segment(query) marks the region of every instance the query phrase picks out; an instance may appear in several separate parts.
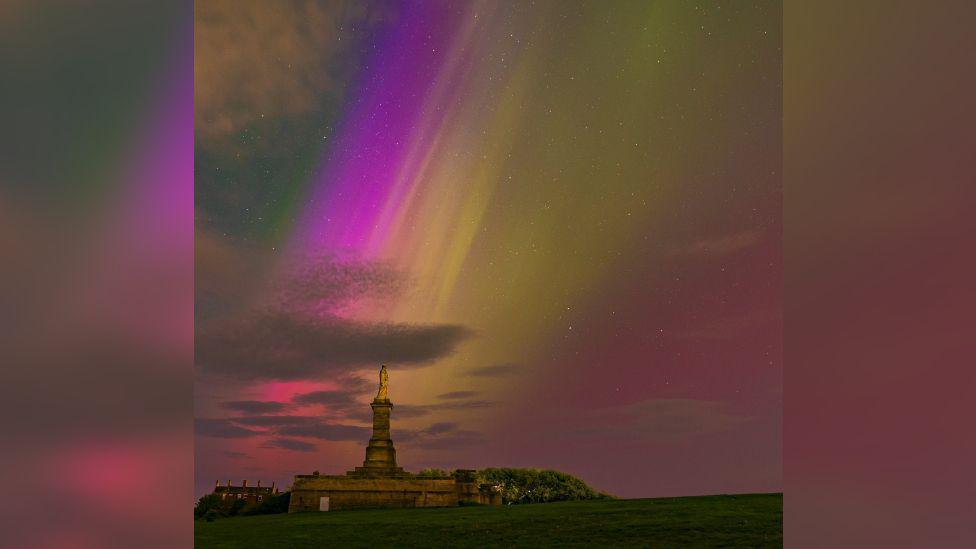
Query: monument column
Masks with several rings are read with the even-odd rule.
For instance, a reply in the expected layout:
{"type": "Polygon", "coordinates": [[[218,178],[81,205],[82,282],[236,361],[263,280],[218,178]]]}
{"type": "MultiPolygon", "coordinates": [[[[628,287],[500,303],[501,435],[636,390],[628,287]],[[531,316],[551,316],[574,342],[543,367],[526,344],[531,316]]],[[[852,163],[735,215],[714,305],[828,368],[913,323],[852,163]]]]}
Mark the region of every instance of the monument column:
{"type": "Polygon", "coordinates": [[[367,468],[377,468],[390,469],[397,468],[394,448],[390,433],[390,418],[393,405],[388,399],[382,400],[377,399],[370,404],[373,411],[373,432],[366,450],[366,459],[363,466],[367,468]]]}
{"type": "Polygon", "coordinates": [[[357,467],[355,471],[349,474],[362,475],[372,475],[389,476],[402,475],[404,471],[396,465],[396,453],[390,433],[390,418],[393,405],[388,398],[388,375],[385,365],[380,369],[380,385],[376,397],[370,405],[373,411],[373,426],[372,435],[366,449],[366,457],[362,467],[357,467]]]}

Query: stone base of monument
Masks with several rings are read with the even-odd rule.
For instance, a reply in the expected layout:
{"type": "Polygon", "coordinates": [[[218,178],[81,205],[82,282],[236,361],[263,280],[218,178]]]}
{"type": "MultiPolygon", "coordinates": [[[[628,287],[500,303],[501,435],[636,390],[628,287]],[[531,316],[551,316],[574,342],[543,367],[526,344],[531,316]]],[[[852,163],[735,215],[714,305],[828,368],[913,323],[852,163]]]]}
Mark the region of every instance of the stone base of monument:
{"type": "Polygon", "coordinates": [[[496,490],[475,484],[474,471],[465,471],[453,477],[417,477],[396,465],[396,452],[390,437],[390,416],[393,405],[388,399],[376,399],[371,404],[374,416],[372,436],[367,447],[364,465],[342,475],[296,475],[291,490],[289,513],[293,512],[366,508],[440,507],[457,506],[462,503],[501,505],[501,494],[496,490]]]}
{"type": "Polygon", "coordinates": [[[438,507],[457,506],[459,502],[455,479],[451,478],[426,478],[405,475],[395,478],[339,476],[296,476],[291,492],[289,512],[319,511],[322,498],[329,498],[329,508],[333,510],[375,508],[438,507]]]}

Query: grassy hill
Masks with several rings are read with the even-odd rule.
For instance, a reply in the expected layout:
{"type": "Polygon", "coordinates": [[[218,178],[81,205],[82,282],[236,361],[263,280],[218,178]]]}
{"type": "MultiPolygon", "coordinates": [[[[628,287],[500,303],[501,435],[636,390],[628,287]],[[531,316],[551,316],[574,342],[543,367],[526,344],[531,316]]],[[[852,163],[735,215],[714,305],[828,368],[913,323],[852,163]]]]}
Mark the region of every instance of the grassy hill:
{"type": "Polygon", "coordinates": [[[208,522],[195,521],[196,548],[425,547],[483,547],[487,546],[526,547],[568,546],[593,547],[782,547],[782,494],[750,494],[675,498],[583,501],[489,507],[467,507],[432,509],[369,510],[235,517],[208,522]]]}

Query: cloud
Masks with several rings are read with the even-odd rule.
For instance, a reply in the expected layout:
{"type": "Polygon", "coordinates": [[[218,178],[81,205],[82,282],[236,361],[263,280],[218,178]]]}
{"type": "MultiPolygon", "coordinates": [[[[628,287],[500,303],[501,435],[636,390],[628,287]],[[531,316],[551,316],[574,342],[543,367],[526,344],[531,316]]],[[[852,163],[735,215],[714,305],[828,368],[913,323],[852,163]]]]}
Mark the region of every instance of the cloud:
{"type": "MultiPolygon", "coordinates": [[[[211,281],[208,285],[222,288],[223,293],[212,291],[208,314],[197,318],[195,343],[196,363],[201,373],[247,380],[296,380],[338,376],[348,391],[367,392],[369,384],[361,378],[349,376],[350,372],[368,366],[392,361],[402,368],[420,367],[453,353],[458,344],[474,334],[468,327],[452,324],[426,325],[377,323],[359,321],[341,316],[351,307],[373,298],[388,298],[400,291],[403,276],[382,263],[342,260],[330,255],[292,257],[276,270],[274,280],[265,282],[264,298],[246,307],[219,304],[249,301],[244,294],[252,293],[255,282],[246,287],[238,282],[211,281]]],[[[211,245],[215,250],[229,248],[211,245]]]]}
{"type": "Polygon", "coordinates": [[[323,103],[339,101],[354,62],[359,37],[385,15],[377,6],[346,2],[315,2],[307,0],[284,0],[272,2],[231,0],[210,0],[195,4],[194,47],[194,98],[197,139],[205,141],[228,140],[249,124],[278,117],[299,117],[322,107],[323,103]]]}
{"type": "MultiPolygon", "coordinates": [[[[342,404],[343,398],[331,391],[318,392],[296,395],[296,403],[317,404],[321,403],[327,406],[327,412],[331,418],[347,421],[354,421],[368,424],[372,422],[372,412],[367,403],[355,401],[350,398],[348,404],[342,404]],[[324,402],[318,402],[320,398],[319,393],[331,393],[321,399],[324,400],[334,400],[331,406],[324,402]]],[[[420,405],[410,404],[395,404],[391,412],[391,417],[395,420],[409,419],[428,416],[435,412],[443,411],[481,409],[497,406],[496,402],[481,400],[467,400],[420,405]]],[[[296,430],[295,432],[310,432],[305,430],[296,430]]],[[[255,419],[251,421],[265,421],[255,419]]],[[[319,418],[309,418],[314,420],[319,418]]]]}
{"type": "Polygon", "coordinates": [[[476,377],[506,377],[518,373],[521,369],[518,364],[510,363],[506,364],[500,364],[477,368],[476,368],[467,371],[464,375],[476,377]]]}
{"type": "Polygon", "coordinates": [[[458,401],[432,404],[424,406],[426,409],[434,411],[449,410],[474,409],[487,408],[496,406],[495,402],[483,400],[467,400],[463,401],[458,401]]]}
{"type": "Polygon", "coordinates": [[[485,443],[485,437],[480,433],[474,431],[462,430],[450,432],[447,436],[423,439],[414,445],[425,450],[440,450],[453,449],[485,443]]]}
{"type": "Polygon", "coordinates": [[[231,418],[232,421],[236,423],[254,427],[273,427],[286,425],[307,424],[317,421],[317,418],[305,416],[273,415],[262,415],[260,416],[248,416],[231,418]]]}
{"type": "Polygon", "coordinates": [[[293,397],[292,401],[301,405],[325,405],[331,407],[344,408],[352,405],[359,404],[356,400],[357,395],[342,391],[316,391],[314,392],[298,394],[293,397]]]}
{"type": "Polygon", "coordinates": [[[396,296],[407,283],[405,275],[385,263],[344,258],[329,253],[291,254],[283,257],[254,242],[220,236],[213,230],[198,229],[195,233],[195,289],[197,309],[194,314],[198,322],[267,309],[302,312],[307,316],[333,316],[343,311],[350,305],[369,299],[384,299],[396,296]]]}
{"type": "Polygon", "coordinates": [[[196,341],[196,360],[203,373],[229,376],[241,379],[288,380],[317,378],[347,372],[368,365],[393,361],[402,367],[418,367],[451,354],[459,343],[473,334],[468,328],[458,325],[420,325],[363,323],[336,317],[311,317],[284,311],[258,313],[252,316],[199,326],[196,341]]]}
{"type": "Polygon", "coordinates": [[[316,449],[315,445],[304,441],[292,439],[278,438],[274,438],[267,441],[261,445],[262,448],[273,449],[282,449],[303,452],[310,452],[316,449]]]}
{"type": "Polygon", "coordinates": [[[246,438],[258,435],[261,432],[241,427],[226,419],[195,419],[195,431],[197,435],[218,438],[246,438]]]}
{"type": "Polygon", "coordinates": [[[394,417],[400,419],[414,418],[429,415],[432,411],[425,406],[419,405],[402,404],[400,405],[395,405],[391,413],[391,417],[394,417]]]}
{"type": "Polygon", "coordinates": [[[403,289],[405,283],[403,274],[385,263],[342,260],[330,254],[297,256],[282,266],[280,279],[275,282],[273,294],[279,308],[292,311],[302,311],[308,315],[325,316],[338,312],[351,303],[358,303],[366,299],[382,299],[394,297],[403,289]]]}
{"type": "Polygon", "coordinates": [[[393,430],[392,437],[395,442],[400,442],[405,447],[414,447],[432,450],[450,449],[477,444],[485,441],[484,436],[479,432],[458,429],[458,424],[447,422],[435,423],[424,429],[414,430],[393,430]]]}
{"type": "Polygon", "coordinates": [[[239,459],[247,457],[247,454],[242,452],[232,451],[223,451],[222,454],[230,458],[239,459]]]}
{"type": "Polygon", "coordinates": [[[760,242],[764,231],[757,229],[751,229],[732,234],[699,240],[685,248],[673,251],[673,255],[728,255],[752,247],[760,242]]]}
{"type": "Polygon", "coordinates": [[[428,434],[435,435],[453,431],[457,429],[458,425],[456,423],[442,422],[433,424],[427,428],[424,432],[428,434]]]}
{"type": "Polygon", "coordinates": [[[349,375],[344,375],[336,379],[336,383],[345,391],[360,394],[368,393],[376,390],[376,385],[359,376],[349,375]]]}
{"type": "Polygon", "coordinates": [[[287,404],[281,402],[248,400],[246,401],[233,401],[221,403],[221,407],[228,410],[252,414],[257,414],[279,412],[287,408],[287,404]]]}
{"type": "Polygon", "coordinates": [[[453,392],[445,393],[437,396],[438,399],[456,399],[467,398],[475,396],[479,394],[478,392],[474,391],[455,391],[453,392]]]}
{"type": "Polygon", "coordinates": [[[372,431],[365,427],[325,422],[319,422],[297,425],[286,426],[281,428],[276,431],[277,435],[304,437],[333,441],[363,441],[368,439],[372,431]]]}
{"type": "MultiPolygon", "coordinates": [[[[407,404],[395,405],[391,413],[392,417],[399,419],[415,418],[425,416],[437,411],[477,409],[487,408],[496,406],[495,402],[483,400],[466,400],[462,401],[458,401],[438,403],[422,405],[415,405],[407,404]]],[[[371,416],[365,419],[370,420],[371,416]]]]}

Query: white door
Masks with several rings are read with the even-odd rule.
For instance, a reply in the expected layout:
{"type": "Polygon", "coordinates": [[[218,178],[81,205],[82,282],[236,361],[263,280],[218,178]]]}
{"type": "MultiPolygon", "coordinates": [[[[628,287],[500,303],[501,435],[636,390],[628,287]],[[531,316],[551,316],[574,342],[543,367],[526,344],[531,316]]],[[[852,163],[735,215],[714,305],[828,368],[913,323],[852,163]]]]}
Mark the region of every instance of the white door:
{"type": "Polygon", "coordinates": [[[330,498],[327,496],[323,497],[320,497],[320,503],[319,510],[322,511],[329,511],[330,498]]]}

